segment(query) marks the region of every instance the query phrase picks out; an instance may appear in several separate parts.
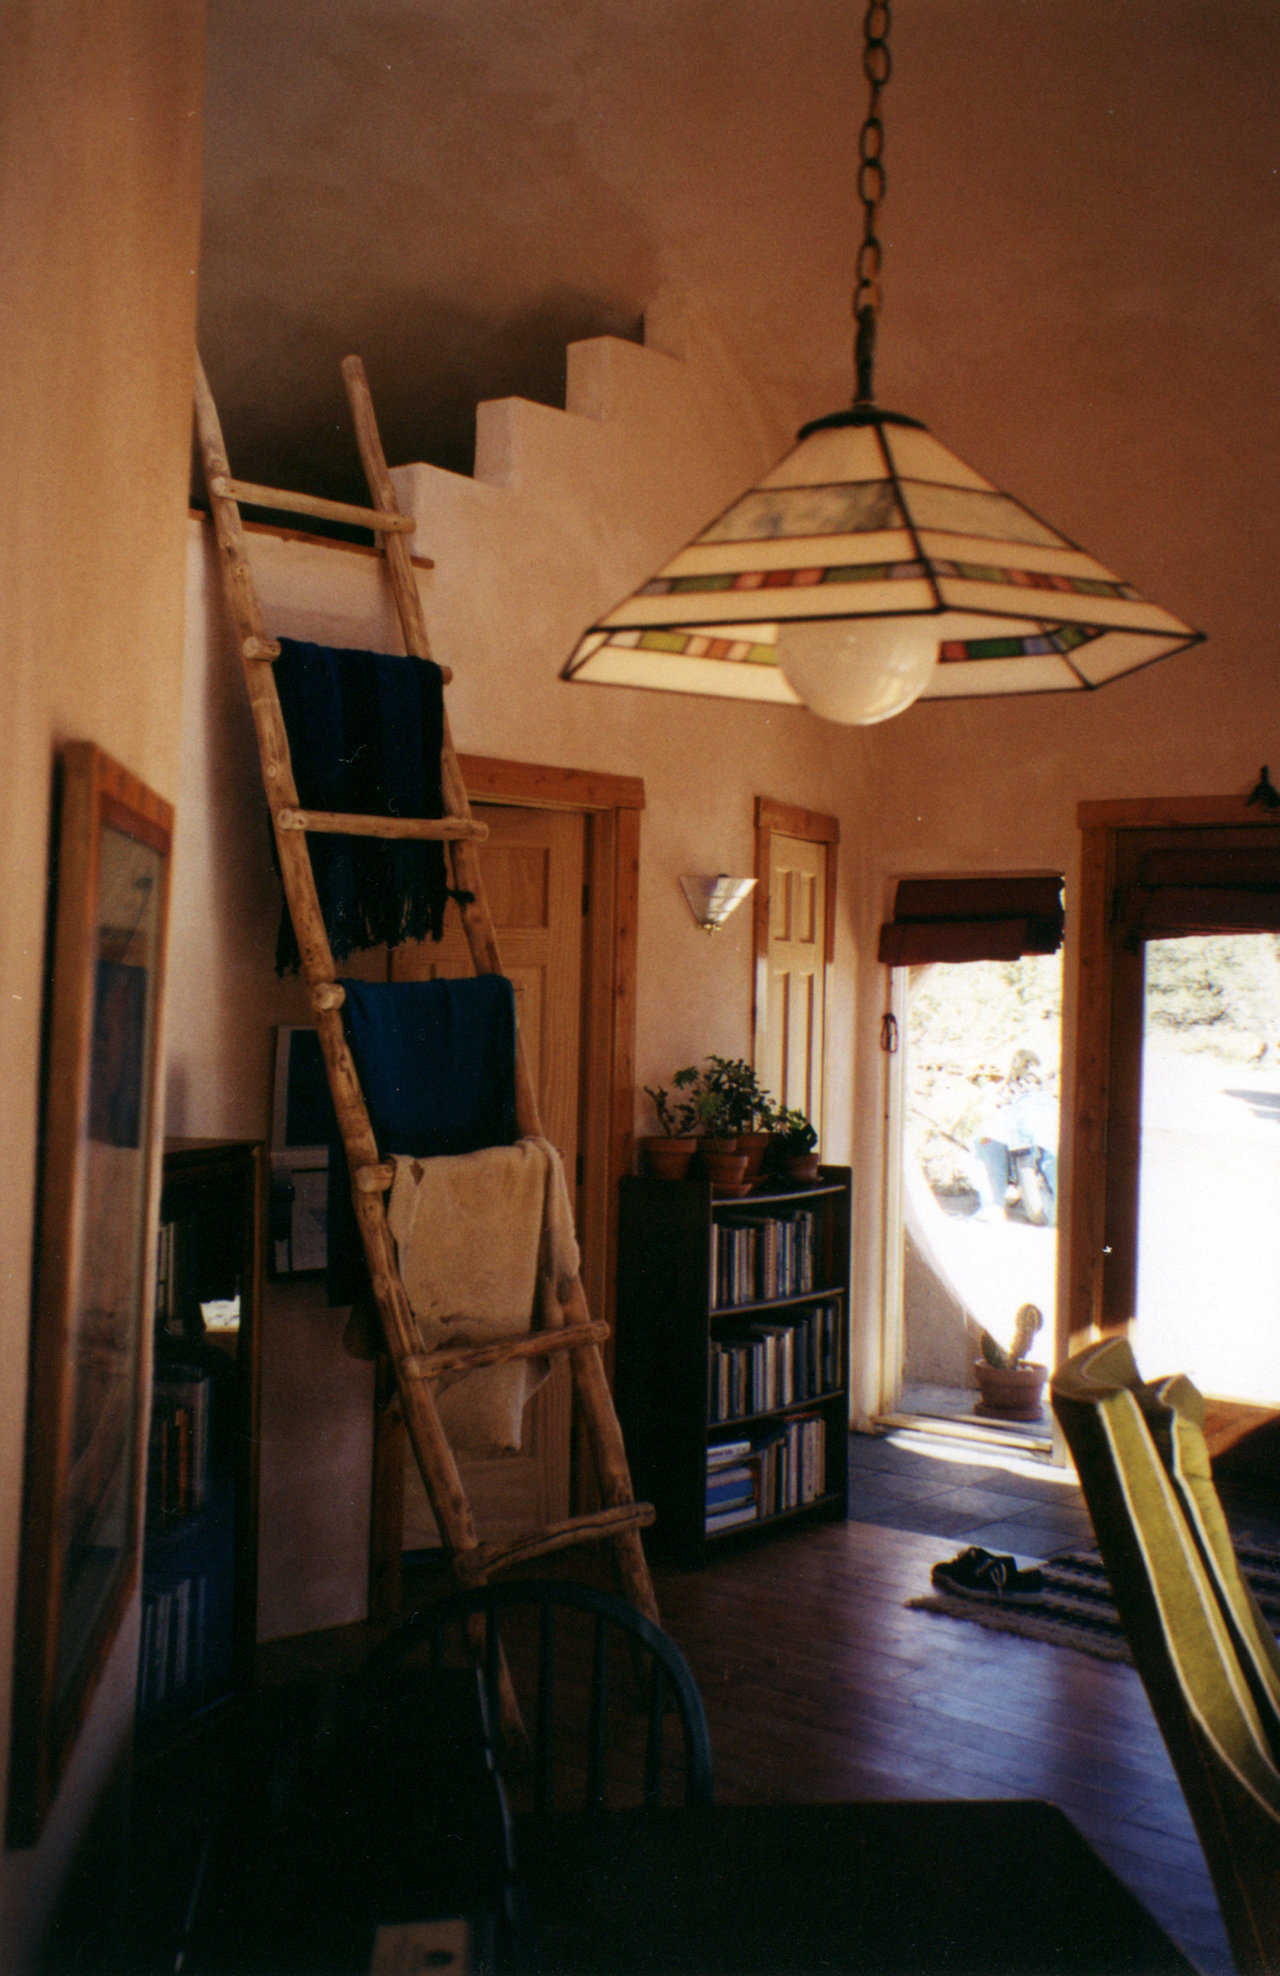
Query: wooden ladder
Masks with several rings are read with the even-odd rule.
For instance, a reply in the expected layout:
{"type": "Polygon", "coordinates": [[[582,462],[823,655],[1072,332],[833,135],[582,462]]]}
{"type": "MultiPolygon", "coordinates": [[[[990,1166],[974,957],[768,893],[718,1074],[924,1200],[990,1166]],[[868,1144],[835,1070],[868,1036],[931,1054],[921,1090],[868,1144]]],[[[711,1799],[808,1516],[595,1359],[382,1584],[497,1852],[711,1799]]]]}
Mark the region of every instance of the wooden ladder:
{"type": "MultiPolygon", "coordinates": [[[[341,365],[372,505],[371,509],[239,481],[230,472],[218,415],[200,359],[196,360],[196,427],[228,606],[238,637],[283,882],[351,1177],[354,1205],[370,1277],[412,1447],[455,1574],[464,1587],[479,1585],[506,1568],[574,1545],[609,1542],[624,1595],[655,1623],[659,1615],[639,1531],[653,1522],[653,1508],[634,1499],[625,1447],[599,1350],[609,1326],[591,1319],[579,1276],[564,1299],[556,1290],[544,1299],[543,1329],[484,1347],[425,1350],[403,1285],[384,1207],[394,1168],[381,1159],[341,1016],[344,990],[337,980],[306,841],[309,832],[443,840],[476,973],[499,974],[502,969],[476,848],[487,828],[473,819],[445,715],[442,760],[443,817],[435,819],[324,813],[300,807],[273,668],[281,646],[267,634],[245,546],[240,505],[302,514],[371,529],[383,553],[408,655],[431,656],[408,543],[415,521],[399,510],[379,435],[363,363],[353,355],[341,365]],[[567,1352],[583,1423],[594,1459],[602,1506],[499,1543],[483,1542],[432,1394],[440,1376],[551,1352],[567,1352]]],[[[521,1137],[542,1137],[538,1104],[518,1035],[516,1121],[521,1137]]]]}

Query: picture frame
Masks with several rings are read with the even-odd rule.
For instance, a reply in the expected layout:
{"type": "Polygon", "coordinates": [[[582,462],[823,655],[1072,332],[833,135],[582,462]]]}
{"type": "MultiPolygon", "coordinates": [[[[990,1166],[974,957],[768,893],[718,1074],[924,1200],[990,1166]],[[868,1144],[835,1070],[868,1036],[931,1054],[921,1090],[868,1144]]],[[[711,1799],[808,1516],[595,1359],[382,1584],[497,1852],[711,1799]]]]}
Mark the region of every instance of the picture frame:
{"type": "Polygon", "coordinates": [[[43,1095],[8,1817],[8,1844],[31,1845],[39,1835],[137,1582],[143,1514],[158,1152],[156,1109],[173,819],[172,807],[90,741],[75,741],[60,755],[42,1078],[43,1095]]]}
{"type": "Polygon", "coordinates": [[[269,1267],[274,1278],[325,1270],[328,1256],[329,1147],[338,1134],[318,1033],[313,1027],[285,1024],[276,1027],[270,1153],[271,1193],[269,1267]]]}

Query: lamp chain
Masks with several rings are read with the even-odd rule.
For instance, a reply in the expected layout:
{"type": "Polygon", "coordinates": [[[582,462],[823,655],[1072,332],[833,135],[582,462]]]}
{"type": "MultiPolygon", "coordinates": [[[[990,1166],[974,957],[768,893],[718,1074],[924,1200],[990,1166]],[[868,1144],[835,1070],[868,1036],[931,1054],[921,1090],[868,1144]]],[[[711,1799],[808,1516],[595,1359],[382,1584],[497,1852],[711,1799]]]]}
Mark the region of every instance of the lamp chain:
{"type": "Polygon", "coordinates": [[[882,248],[876,229],[878,209],[885,195],[886,179],[883,161],[884,130],[879,111],[881,94],[892,73],[888,38],[891,24],[890,0],[869,0],[864,17],[863,71],[869,87],[868,109],[859,133],[859,165],[857,185],[864,216],[863,234],[855,265],[854,297],[856,404],[870,404],[873,399],[872,378],[876,329],[881,300],[880,279],[882,248]]]}

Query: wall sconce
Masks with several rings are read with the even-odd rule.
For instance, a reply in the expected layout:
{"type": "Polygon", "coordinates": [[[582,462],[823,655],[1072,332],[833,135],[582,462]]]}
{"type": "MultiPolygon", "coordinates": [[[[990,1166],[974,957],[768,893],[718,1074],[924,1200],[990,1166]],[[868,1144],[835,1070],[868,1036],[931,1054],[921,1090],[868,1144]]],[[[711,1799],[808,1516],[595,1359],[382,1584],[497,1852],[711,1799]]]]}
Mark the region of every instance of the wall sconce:
{"type": "Polygon", "coordinates": [[[679,883],[695,920],[708,934],[718,930],[754,888],[757,882],[754,877],[736,878],[721,873],[715,876],[684,875],[680,877],[679,883]]]}

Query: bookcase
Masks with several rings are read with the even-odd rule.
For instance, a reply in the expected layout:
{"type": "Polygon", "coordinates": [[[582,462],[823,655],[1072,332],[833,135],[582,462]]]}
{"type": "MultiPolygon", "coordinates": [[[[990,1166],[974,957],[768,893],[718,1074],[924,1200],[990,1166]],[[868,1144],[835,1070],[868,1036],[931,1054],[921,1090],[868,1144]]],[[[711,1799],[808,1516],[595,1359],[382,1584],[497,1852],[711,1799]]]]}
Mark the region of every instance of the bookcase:
{"type": "Polygon", "coordinates": [[[259,1359],[259,1326],[263,1264],[264,1157],[259,1142],[171,1139],[164,1152],[156,1269],[152,1410],[147,1465],[136,1730],[142,1750],[154,1750],[206,1708],[252,1682],[256,1634],[259,1359]]]}
{"type": "Polygon", "coordinates": [[[812,1184],[767,1183],[743,1198],[719,1197],[705,1178],[677,1181],[624,1177],[620,1203],[617,1314],[616,1395],[637,1494],[655,1504],[654,1550],[680,1562],[697,1564],[718,1544],[802,1518],[846,1515],[848,1456],[847,1393],[850,1179],[848,1168],[824,1167],[812,1184]]]}

